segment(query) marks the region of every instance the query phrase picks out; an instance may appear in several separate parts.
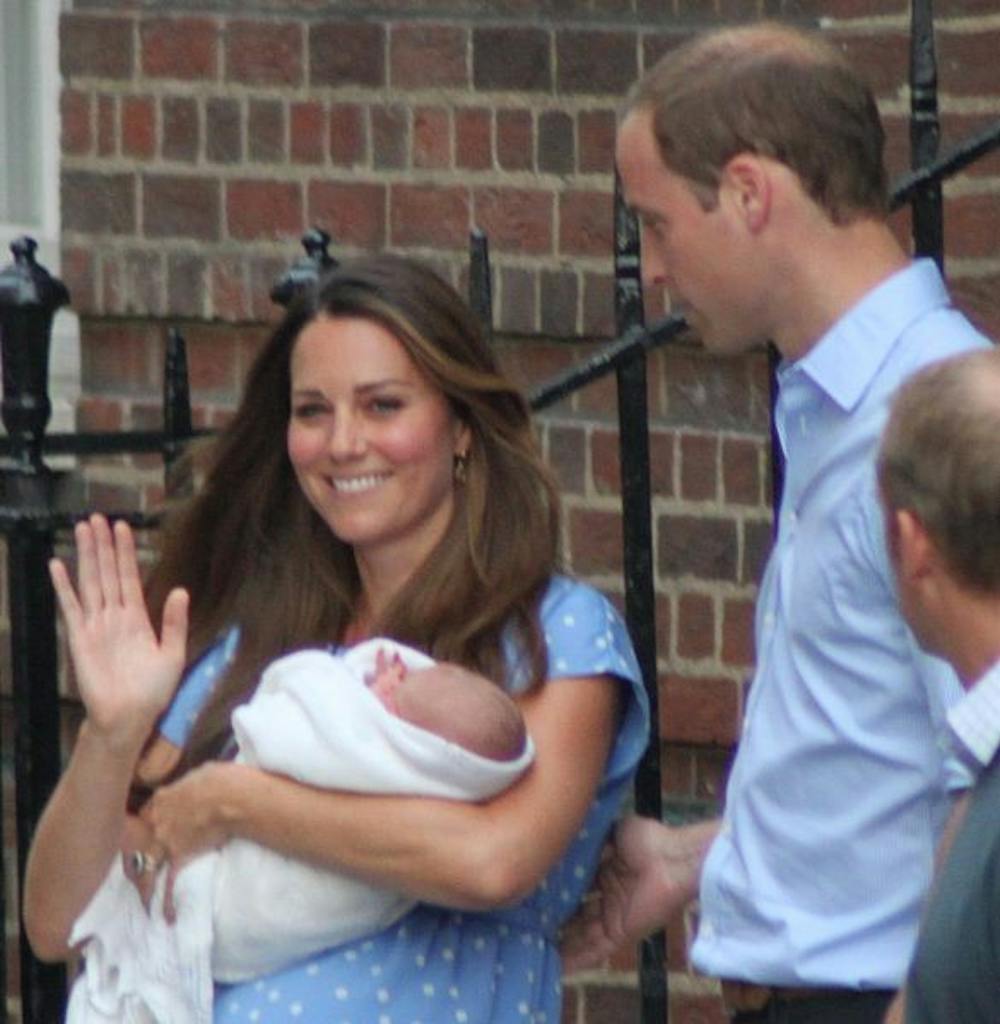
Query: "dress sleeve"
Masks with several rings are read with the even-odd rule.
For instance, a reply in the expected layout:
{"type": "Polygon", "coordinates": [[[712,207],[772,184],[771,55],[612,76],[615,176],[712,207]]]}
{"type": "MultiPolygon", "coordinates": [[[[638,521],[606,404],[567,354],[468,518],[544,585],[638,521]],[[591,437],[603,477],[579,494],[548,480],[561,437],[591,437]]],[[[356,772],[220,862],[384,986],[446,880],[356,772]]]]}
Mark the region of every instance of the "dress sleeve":
{"type": "Polygon", "coordinates": [[[621,615],[606,597],[593,587],[566,577],[554,577],[541,604],[541,621],[548,653],[548,679],[550,685],[561,685],[562,681],[581,676],[608,675],[620,680],[623,688],[623,712],[616,739],[601,788],[615,786],[631,776],[649,741],[650,720],[649,703],[641,673],[631,640],[621,615]]]}
{"type": "Polygon", "coordinates": [[[550,586],[541,606],[541,620],[549,658],[548,675],[550,679],[569,676],[609,674],[630,681],[640,681],[641,675],[632,644],[621,616],[607,598],[591,586],[558,576],[550,586]]]}
{"type": "Polygon", "coordinates": [[[159,732],[166,739],[178,747],[183,746],[202,707],[210,694],[215,683],[234,657],[238,645],[239,631],[234,627],[222,635],[189,669],[181,681],[172,703],[160,723],[159,732]]]}

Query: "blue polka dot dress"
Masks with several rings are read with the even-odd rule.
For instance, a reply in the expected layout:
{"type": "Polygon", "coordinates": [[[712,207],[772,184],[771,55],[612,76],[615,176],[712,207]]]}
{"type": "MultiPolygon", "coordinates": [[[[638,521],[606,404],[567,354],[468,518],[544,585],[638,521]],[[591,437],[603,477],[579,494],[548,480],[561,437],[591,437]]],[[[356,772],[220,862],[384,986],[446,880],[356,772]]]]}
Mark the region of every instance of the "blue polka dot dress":
{"type": "MultiPolygon", "coordinates": [[[[598,791],[581,828],[564,855],[530,896],[515,906],[486,913],[459,912],[422,903],[385,931],[323,952],[272,975],[242,984],[216,986],[214,1024],[297,1022],[304,1024],[559,1024],[561,1008],[561,969],[557,946],[558,929],[573,912],[592,881],[604,839],[619,810],[648,739],[649,713],[637,663],[624,624],[614,607],[596,589],[564,577],[554,577],[543,601],[541,615],[548,651],[551,685],[572,685],[572,676],[609,674],[622,681],[624,714],[598,791]]],[[[236,647],[235,631],[203,658],[188,676],[161,727],[166,738],[181,744],[194,715],[236,647]]]]}

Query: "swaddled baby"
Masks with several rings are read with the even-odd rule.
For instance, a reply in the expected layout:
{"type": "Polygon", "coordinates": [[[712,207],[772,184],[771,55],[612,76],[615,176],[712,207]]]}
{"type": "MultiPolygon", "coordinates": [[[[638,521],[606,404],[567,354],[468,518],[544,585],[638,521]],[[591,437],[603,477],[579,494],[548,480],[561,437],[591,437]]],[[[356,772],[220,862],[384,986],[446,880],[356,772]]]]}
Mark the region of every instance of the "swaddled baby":
{"type": "MultiPolygon", "coordinates": [[[[174,891],[176,925],[165,922],[162,904],[165,872],[161,872],[148,913],[117,859],[101,888],[74,926],[71,942],[84,944],[85,968],[71,995],[67,1024],[93,1024],[98,1021],[211,1022],[213,981],[232,982],[272,972],[317,951],[384,928],[408,911],[415,902],[402,894],[299,861],[241,838],[187,864],[177,875],[174,891]]],[[[252,700],[232,713],[238,761],[315,786],[371,793],[414,795],[477,801],[489,798],[513,783],[530,766],[535,751],[516,704],[497,686],[459,666],[436,663],[419,652],[386,639],[373,639],[340,654],[308,649],[279,658],[266,668],[252,700]]]]}

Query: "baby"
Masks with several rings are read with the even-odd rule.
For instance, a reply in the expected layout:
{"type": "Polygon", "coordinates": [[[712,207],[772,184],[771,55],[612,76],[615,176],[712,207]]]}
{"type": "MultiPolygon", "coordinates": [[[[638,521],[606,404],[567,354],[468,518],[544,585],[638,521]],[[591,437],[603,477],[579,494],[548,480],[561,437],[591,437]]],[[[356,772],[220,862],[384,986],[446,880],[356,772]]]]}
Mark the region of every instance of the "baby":
{"type": "Polygon", "coordinates": [[[509,695],[480,675],[457,665],[440,663],[419,669],[408,669],[398,652],[388,656],[383,647],[376,652],[375,669],[366,679],[368,686],[390,713],[482,757],[500,761],[514,760],[524,752],[527,735],[519,708],[509,695]]]}
{"type": "MultiPolygon", "coordinates": [[[[308,649],[279,658],[265,669],[254,697],[232,714],[238,761],[312,785],[368,793],[401,794],[479,801],[501,792],[527,770],[535,753],[516,702],[488,680],[459,666],[435,663],[423,654],[387,639],[373,639],[340,654],[308,649]]],[[[385,928],[406,913],[415,902],[402,894],[302,862],[240,838],[183,866],[175,881],[176,926],[165,921],[162,904],[165,872],[161,872],[147,912],[119,860],[73,929],[72,942],[84,942],[85,970],[72,991],[67,1024],[130,1018],[124,1010],[140,1005],[149,1022],[210,1021],[213,981],[234,982],[272,972],[312,953],[385,928]]]]}

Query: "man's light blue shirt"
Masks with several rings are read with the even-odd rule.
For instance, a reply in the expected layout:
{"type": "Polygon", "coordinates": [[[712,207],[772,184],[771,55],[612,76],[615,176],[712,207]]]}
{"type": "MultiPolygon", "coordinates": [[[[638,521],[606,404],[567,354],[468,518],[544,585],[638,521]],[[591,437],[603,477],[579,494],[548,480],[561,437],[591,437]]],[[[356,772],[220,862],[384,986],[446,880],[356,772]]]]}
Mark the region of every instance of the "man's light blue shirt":
{"type": "Polygon", "coordinates": [[[947,665],[921,652],[898,612],[877,492],[874,462],[891,395],[902,380],[922,366],[952,354],[990,344],[953,308],[935,264],[925,259],[895,274],[862,299],[803,358],[780,367],[776,423],[787,465],[774,548],[761,585],[755,621],[757,660],[738,751],[730,776],[723,824],[702,873],[700,926],[693,950],[694,965],[707,974],[774,984],[894,989],[902,980],[913,950],[922,904],[931,879],[936,843],[962,775],[947,760],[946,707],[961,696],[961,688],[947,665]]]}

